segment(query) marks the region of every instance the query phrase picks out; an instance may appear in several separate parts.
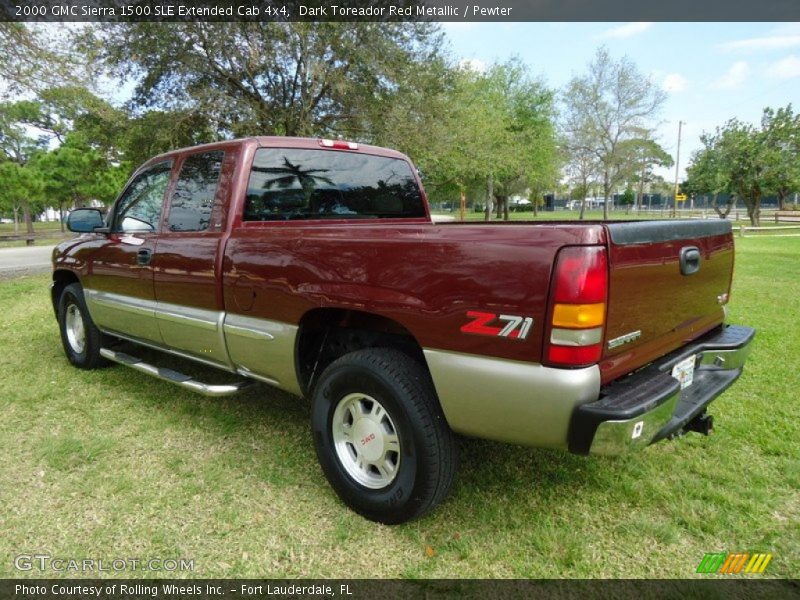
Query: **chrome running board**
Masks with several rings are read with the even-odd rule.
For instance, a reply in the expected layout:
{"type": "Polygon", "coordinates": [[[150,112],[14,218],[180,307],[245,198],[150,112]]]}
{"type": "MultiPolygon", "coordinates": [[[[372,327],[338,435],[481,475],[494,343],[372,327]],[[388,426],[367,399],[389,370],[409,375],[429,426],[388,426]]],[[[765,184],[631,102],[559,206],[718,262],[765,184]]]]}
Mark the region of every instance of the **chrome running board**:
{"type": "Polygon", "coordinates": [[[201,394],[212,397],[220,397],[235,394],[254,384],[253,380],[243,380],[228,384],[207,384],[195,379],[190,376],[168,368],[159,367],[145,362],[141,359],[122,352],[101,348],[100,353],[103,357],[141,372],[201,394]]]}

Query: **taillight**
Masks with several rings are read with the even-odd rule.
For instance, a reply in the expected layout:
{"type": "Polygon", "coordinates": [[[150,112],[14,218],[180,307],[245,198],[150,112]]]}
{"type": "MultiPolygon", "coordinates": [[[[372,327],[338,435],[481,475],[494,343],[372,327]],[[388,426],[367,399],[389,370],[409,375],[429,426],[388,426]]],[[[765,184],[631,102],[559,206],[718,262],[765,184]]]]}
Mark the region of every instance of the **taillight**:
{"type": "Polygon", "coordinates": [[[550,321],[545,342],[545,352],[546,362],[553,365],[575,367],[587,366],[598,362],[602,353],[602,344],[606,313],[606,305],[608,290],[608,267],[606,249],[600,246],[564,247],[557,255],[553,279],[553,289],[551,294],[550,321]]]}

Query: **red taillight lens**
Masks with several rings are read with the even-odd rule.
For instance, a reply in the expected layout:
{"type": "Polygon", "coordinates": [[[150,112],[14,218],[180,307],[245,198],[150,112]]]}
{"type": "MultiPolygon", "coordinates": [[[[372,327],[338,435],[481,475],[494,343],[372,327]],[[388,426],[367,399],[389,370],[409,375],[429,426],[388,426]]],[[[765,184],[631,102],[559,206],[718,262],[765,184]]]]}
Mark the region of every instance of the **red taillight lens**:
{"type": "Polygon", "coordinates": [[[598,362],[601,356],[602,348],[602,344],[597,344],[589,346],[561,346],[552,344],[549,348],[548,357],[549,363],[574,366],[587,365],[598,362]]]}
{"type": "Polygon", "coordinates": [[[594,364],[600,360],[602,353],[602,340],[605,320],[608,289],[608,261],[605,247],[600,246],[565,247],[559,253],[556,260],[549,314],[550,318],[546,334],[544,355],[549,364],[560,366],[579,367],[594,364]]]}
{"type": "Polygon", "coordinates": [[[606,252],[605,247],[570,247],[561,250],[558,255],[556,270],[554,301],[558,303],[577,304],[589,304],[605,302],[607,293],[608,275],[606,252]]]}

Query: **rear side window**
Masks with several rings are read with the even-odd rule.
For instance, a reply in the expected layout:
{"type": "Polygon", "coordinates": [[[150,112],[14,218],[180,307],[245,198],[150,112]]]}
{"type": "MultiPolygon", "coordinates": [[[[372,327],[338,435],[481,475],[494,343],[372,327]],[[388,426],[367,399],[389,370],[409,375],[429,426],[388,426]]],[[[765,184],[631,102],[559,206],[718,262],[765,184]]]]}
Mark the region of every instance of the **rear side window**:
{"type": "Polygon", "coordinates": [[[262,148],[256,152],[248,186],[244,217],[245,221],[261,221],[303,219],[337,219],[425,217],[425,211],[419,188],[409,164],[405,160],[364,154],[324,150],[262,148]]]}
{"type": "Polygon", "coordinates": [[[194,232],[208,229],[212,214],[224,156],[224,151],[211,151],[188,156],[183,163],[173,194],[168,217],[168,227],[170,231],[181,232],[190,231],[194,232]]]}

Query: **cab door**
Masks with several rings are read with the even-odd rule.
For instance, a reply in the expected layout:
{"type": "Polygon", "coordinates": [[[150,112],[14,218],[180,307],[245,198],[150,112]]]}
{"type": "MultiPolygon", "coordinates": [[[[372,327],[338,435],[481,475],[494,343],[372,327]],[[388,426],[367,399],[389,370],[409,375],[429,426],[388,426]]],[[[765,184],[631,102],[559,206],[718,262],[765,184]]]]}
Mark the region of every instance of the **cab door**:
{"type": "Polygon", "coordinates": [[[164,202],[171,178],[172,161],[164,161],[146,167],[132,179],[118,200],[109,222],[110,231],[104,241],[91,257],[84,292],[92,319],[101,329],[129,337],[161,344],[161,334],[155,319],[155,297],[153,283],[152,259],[156,250],[164,202]]]}
{"type": "Polygon", "coordinates": [[[168,205],[156,256],[153,261],[155,298],[157,302],[156,318],[164,345],[215,365],[230,366],[222,332],[224,309],[218,274],[219,264],[225,237],[225,220],[233,173],[238,155],[238,145],[185,155],[176,167],[178,172],[168,205]]]}

